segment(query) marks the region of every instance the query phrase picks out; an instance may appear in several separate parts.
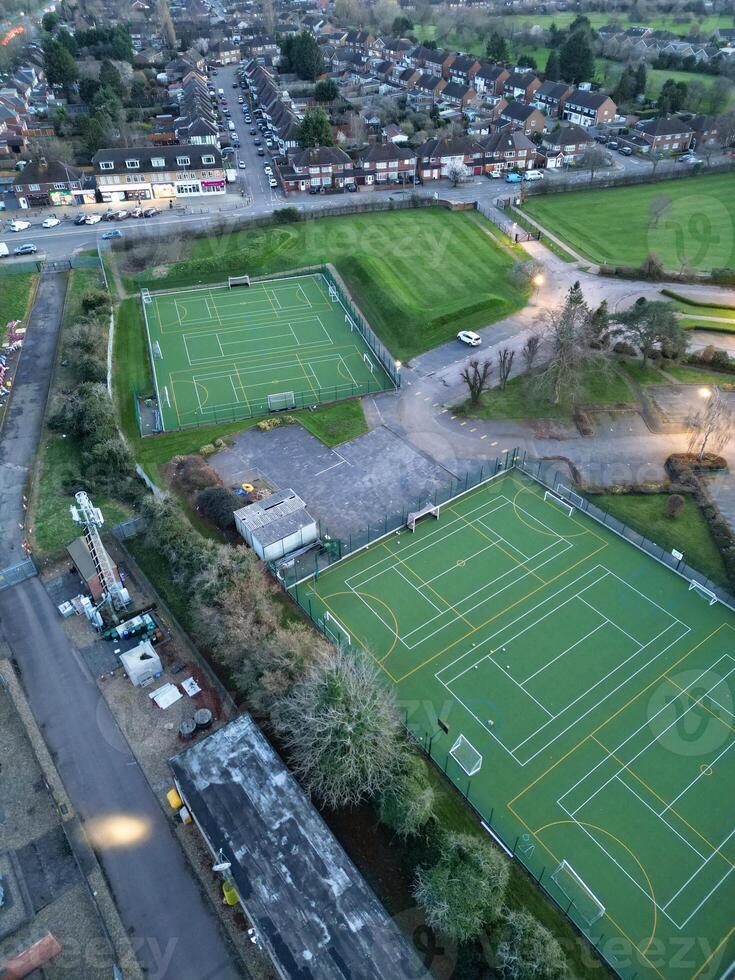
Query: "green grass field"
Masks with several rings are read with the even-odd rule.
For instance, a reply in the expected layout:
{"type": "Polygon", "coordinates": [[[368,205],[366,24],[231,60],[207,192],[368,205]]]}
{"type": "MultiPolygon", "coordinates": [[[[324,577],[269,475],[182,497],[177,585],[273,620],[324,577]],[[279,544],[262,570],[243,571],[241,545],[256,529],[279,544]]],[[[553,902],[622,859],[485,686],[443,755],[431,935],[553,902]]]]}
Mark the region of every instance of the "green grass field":
{"type": "Polygon", "coordinates": [[[267,415],[271,410],[298,409],[392,388],[392,381],[346,311],[334,289],[322,274],[253,282],[251,286],[234,289],[224,287],[153,294],[144,306],[160,413],[165,432],[195,425],[267,415]]]}
{"type": "Polygon", "coordinates": [[[13,319],[23,320],[27,314],[31,295],[37,277],[36,273],[13,273],[0,271],[0,331],[4,328],[6,323],[13,319]]]}
{"type": "Polygon", "coordinates": [[[290,592],[343,648],[365,648],[396,695],[407,725],[493,830],[570,914],[622,976],[670,980],[719,979],[735,954],[732,910],[735,905],[735,838],[729,801],[735,776],[735,614],[687,587],[687,582],[582,513],[545,498],[544,488],[514,469],[443,505],[438,520],[428,515],[415,528],[394,531],[294,587],[290,592]]]}
{"type": "Polygon", "coordinates": [[[704,271],[717,267],[735,267],[735,172],[626,187],[531,197],[526,204],[526,211],[543,226],[593,261],[637,266],[651,253],[658,255],[666,268],[676,270],[683,266],[704,271]],[[657,222],[651,215],[652,202],[663,197],[669,200],[669,208],[657,222]]]}
{"type": "Polygon", "coordinates": [[[509,274],[517,260],[525,255],[495,236],[494,227],[475,213],[451,212],[443,208],[425,208],[314,220],[250,230],[183,243],[186,257],[168,266],[125,276],[128,289],[186,287],[200,283],[220,283],[232,274],[268,275],[310,265],[334,264],[364,315],[393,356],[403,361],[450,339],[461,329],[476,329],[505,317],[525,304],[527,297],[512,284],[509,274]]]}

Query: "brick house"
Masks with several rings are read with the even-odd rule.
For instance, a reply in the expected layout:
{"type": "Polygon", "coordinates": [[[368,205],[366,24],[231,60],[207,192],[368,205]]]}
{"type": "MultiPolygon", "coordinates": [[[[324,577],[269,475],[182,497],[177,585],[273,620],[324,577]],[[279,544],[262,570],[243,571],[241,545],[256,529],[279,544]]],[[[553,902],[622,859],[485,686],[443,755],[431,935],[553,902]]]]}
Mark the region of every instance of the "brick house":
{"type": "Polygon", "coordinates": [[[468,87],[462,83],[450,81],[444,88],[441,93],[442,100],[445,100],[464,109],[470,101],[476,98],[476,93],[474,88],[468,87]]]}
{"type": "Polygon", "coordinates": [[[508,170],[520,170],[533,169],[537,153],[536,147],[522,131],[507,125],[481,140],[484,157],[484,173],[501,172],[508,170]]]}
{"type": "Polygon", "coordinates": [[[438,100],[447,84],[445,80],[436,75],[422,74],[414,81],[412,88],[416,91],[432,97],[433,100],[438,100]]]}
{"type": "Polygon", "coordinates": [[[356,164],[355,173],[357,185],[372,186],[411,183],[416,170],[417,157],[415,152],[406,146],[390,143],[377,143],[367,147],[360,154],[356,164]]]}
{"type": "Polygon", "coordinates": [[[445,79],[449,76],[449,69],[455,58],[453,54],[440,49],[436,50],[419,46],[406,57],[407,66],[422,69],[426,72],[437,75],[445,79]]]}
{"type": "Polygon", "coordinates": [[[533,99],[534,94],[541,85],[541,81],[538,78],[531,70],[526,71],[515,71],[504,81],[503,91],[507,98],[520,99],[529,102],[533,99]]]}
{"type": "Polygon", "coordinates": [[[499,113],[499,120],[520,129],[528,136],[537,133],[543,132],[545,125],[545,117],[535,106],[517,101],[512,101],[499,113]]]}
{"type": "Polygon", "coordinates": [[[85,187],[84,172],[78,168],[57,160],[46,161],[42,156],[27,165],[13,180],[13,188],[21,208],[74,205],[95,202],[94,186],[85,187]]]}
{"type": "Polygon", "coordinates": [[[477,176],[484,172],[484,151],[480,142],[468,137],[458,137],[454,138],[430,138],[418,149],[418,172],[423,180],[435,180],[448,176],[452,168],[457,165],[464,165],[470,174],[477,176]]]}
{"type": "Polygon", "coordinates": [[[702,148],[709,143],[716,142],[722,145],[722,132],[718,117],[710,115],[697,115],[688,122],[694,134],[692,142],[692,147],[702,148]]]}
{"type": "Polygon", "coordinates": [[[582,158],[587,150],[594,145],[594,140],[589,136],[588,129],[573,124],[562,126],[550,133],[544,134],[541,143],[542,150],[548,161],[553,159],[553,167],[576,162],[582,158]]]}
{"type": "Polygon", "coordinates": [[[354,30],[348,30],[344,38],[343,45],[351,52],[356,53],[367,54],[371,47],[375,42],[375,38],[370,31],[354,30]]]}
{"type": "Polygon", "coordinates": [[[480,62],[472,56],[461,55],[455,58],[449,67],[449,81],[469,86],[472,84],[472,79],[481,66],[480,62]]]}
{"type": "Polygon", "coordinates": [[[290,152],[287,163],[277,166],[278,172],[285,189],[291,191],[304,191],[311,187],[340,189],[355,182],[354,164],[348,154],[339,147],[317,147],[290,152]]]}
{"type": "Polygon", "coordinates": [[[509,71],[501,65],[495,65],[487,63],[483,63],[473,77],[473,85],[478,93],[483,94],[500,95],[503,93],[505,84],[510,75],[509,71]]]}
{"type": "Polygon", "coordinates": [[[191,146],[127,147],[98,150],[92,159],[97,189],[104,202],[110,203],[133,200],[168,199],[198,195],[224,194],[226,189],[222,155],[216,147],[208,145],[191,146]]]}
{"type": "Polygon", "coordinates": [[[664,116],[638,122],[635,127],[635,134],[643,139],[647,145],[647,152],[666,153],[680,152],[689,149],[694,137],[694,132],[689,122],[685,122],[674,116],[664,116]]]}
{"type": "Polygon", "coordinates": [[[417,69],[408,67],[404,69],[393,76],[393,82],[402,88],[408,89],[413,87],[415,83],[421,76],[421,72],[417,69]]]}
{"type": "Polygon", "coordinates": [[[587,127],[610,123],[614,120],[617,110],[617,106],[609,96],[603,93],[576,89],[567,96],[562,109],[562,118],[575,124],[587,127]]]}
{"type": "Polygon", "coordinates": [[[560,115],[566,98],[573,92],[573,87],[564,82],[544,81],[534,93],[532,102],[537,108],[546,113],[547,116],[555,118],[560,115]]]}

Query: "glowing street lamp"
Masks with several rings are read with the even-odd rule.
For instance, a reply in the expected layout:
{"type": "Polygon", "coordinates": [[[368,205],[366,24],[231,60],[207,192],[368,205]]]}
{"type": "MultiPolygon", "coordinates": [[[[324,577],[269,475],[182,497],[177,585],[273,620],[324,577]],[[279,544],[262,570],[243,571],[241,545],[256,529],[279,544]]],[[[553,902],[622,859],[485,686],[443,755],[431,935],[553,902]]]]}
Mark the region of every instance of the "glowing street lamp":
{"type": "Polygon", "coordinates": [[[699,396],[704,399],[708,399],[712,396],[712,392],[710,388],[706,387],[701,387],[698,392],[699,396]]]}

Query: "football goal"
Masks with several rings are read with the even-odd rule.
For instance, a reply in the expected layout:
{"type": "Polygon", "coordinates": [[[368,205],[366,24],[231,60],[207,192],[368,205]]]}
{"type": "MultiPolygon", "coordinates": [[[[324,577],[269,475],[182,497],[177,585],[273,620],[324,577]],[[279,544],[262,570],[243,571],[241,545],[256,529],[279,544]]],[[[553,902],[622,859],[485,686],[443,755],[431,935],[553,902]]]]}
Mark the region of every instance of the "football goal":
{"type": "Polygon", "coordinates": [[[342,625],[332,613],[325,611],[322,622],[323,629],[326,634],[335,644],[341,650],[347,647],[351,646],[351,635],[342,625]]]}
{"type": "Polygon", "coordinates": [[[363,359],[366,365],[371,373],[372,375],[374,372],[374,365],[367,353],[363,353],[363,359]]]}
{"type": "Polygon", "coordinates": [[[706,599],[709,605],[713,605],[718,601],[715,593],[703,586],[695,580],[690,580],[689,591],[693,590],[697,592],[706,599]]]}
{"type": "Polygon", "coordinates": [[[482,755],[461,733],[449,751],[449,753],[467,775],[471,776],[475,774],[480,770],[482,763],[482,755]]]}
{"type": "Polygon", "coordinates": [[[151,304],[152,300],[149,289],[143,288],[141,291],[141,299],[144,304],[151,304]]]}
{"type": "Polygon", "coordinates": [[[295,396],[293,391],[288,392],[284,392],[269,394],[267,395],[269,411],[280,411],[295,408],[295,396]]]}
{"type": "Polygon", "coordinates": [[[431,515],[437,520],[439,517],[440,509],[438,505],[427,503],[424,507],[414,512],[410,512],[407,516],[406,525],[413,533],[415,530],[416,524],[422,517],[431,515]]]}
{"type": "Polygon", "coordinates": [[[161,350],[159,341],[155,340],[152,345],[152,350],[154,358],[162,359],[163,355],[161,350]]]}
{"type": "Polygon", "coordinates": [[[567,503],[550,491],[544,491],[544,501],[552,503],[556,505],[566,512],[569,517],[573,516],[574,509],[572,505],[567,503]]]}
{"type": "Polygon", "coordinates": [[[562,860],[556,869],[552,872],[551,877],[562,894],[569,901],[568,915],[574,910],[581,916],[589,927],[605,914],[605,908],[589,887],[566,860],[562,860]]]}
{"type": "Polygon", "coordinates": [[[228,277],[228,286],[230,289],[238,287],[250,287],[250,277],[246,275],[240,276],[232,276],[228,277]]]}

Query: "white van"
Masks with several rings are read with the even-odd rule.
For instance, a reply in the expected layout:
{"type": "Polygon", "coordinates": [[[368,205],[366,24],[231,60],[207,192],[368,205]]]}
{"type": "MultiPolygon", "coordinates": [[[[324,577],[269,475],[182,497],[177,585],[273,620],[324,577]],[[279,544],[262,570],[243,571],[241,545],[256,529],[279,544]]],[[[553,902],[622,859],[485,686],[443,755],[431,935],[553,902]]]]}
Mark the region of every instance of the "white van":
{"type": "Polygon", "coordinates": [[[0,257],[6,257],[10,254],[7,244],[0,242],[0,257]]]}
{"type": "Polygon", "coordinates": [[[524,179],[528,181],[537,181],[543,179],[543,173],[538,170],[528,170],[524,175],[524,179]]]}
{"type": "Polygon", "coordinates": [[[236,129],[235,125],[233,121],[229,121],[228,124],[229,131],[234,133],[236,129]]]}

